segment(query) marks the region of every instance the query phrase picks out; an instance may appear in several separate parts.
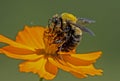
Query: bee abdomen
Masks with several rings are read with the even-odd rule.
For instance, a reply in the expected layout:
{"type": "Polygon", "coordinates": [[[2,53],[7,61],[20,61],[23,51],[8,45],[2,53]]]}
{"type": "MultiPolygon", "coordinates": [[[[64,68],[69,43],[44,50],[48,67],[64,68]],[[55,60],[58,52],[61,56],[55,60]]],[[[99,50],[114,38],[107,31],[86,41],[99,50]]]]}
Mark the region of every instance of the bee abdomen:
{"type": "Polygon", "coordinates": [[[73,34],[62,46],[62,50],[60,51],[67,51],[75,49],[76,47],[79,43],[81,39],[81,35],[75,35],[73,34]]]}

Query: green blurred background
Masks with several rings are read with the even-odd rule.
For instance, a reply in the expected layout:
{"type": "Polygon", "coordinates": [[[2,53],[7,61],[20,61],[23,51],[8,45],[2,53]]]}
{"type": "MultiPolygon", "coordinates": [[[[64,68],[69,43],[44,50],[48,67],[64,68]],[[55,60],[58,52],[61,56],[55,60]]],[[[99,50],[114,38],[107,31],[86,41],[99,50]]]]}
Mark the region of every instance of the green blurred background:
{"type": "MultiPolygon", "coordinates": [[[[89,26],[89,28],[95,32],[96,36],[94,37],[93,37],[86,33],[85,32],[82,40],[77,50],[78,53],[84,53],[93,51],[102,50],[103,54],[101,58],[97,61],[96,66],[98,68],[102,68],[104,71],[103,76],[88,77],[88,78],[83,79],[79,79],[75,77],[68,73],[61,70],[59,72],[55,79],[51,80],[54,81],[120,81],[120,65],[119,61],[120,53],[120,49],[119,45],[120,39],[119,34],[120,36],[120,0],[0,0],[0,34],[2,34],[14,40],[17,33],[17,32],[23,29],[24,25],[37,25],[46,26],[49,18],[53,15],[57,13],[59,14],[64,12],[68,12],[73,14],[77,16],[78,17],[83,17],[92,19],[96,20],[96,23],[89,26]]],[[[0,81],[38,81],[39,79],[37,75],[30,73],[20,73],[18,69],[18,64],[22,61],[9,58],[4,55],[0,55],[0,81]]],[[[4,44],[0,44],[1,47],[4,44]]]]}

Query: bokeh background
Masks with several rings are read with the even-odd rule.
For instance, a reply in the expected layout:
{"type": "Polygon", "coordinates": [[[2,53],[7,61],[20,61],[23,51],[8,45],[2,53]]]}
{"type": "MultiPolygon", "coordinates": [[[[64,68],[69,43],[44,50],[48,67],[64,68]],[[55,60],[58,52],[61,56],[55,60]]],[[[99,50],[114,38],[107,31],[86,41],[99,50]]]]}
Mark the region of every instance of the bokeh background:
{"type": "MultiPolygon", "coordinates": [[[[79,79],[75,77],[68,73],[61,70],[59,72],[55,79],[51,80],[52,81],[119,81],[120,79],[120,64],[119,60],[120,56],[120,42],[120,13],[120,0],[0,0],[0,34],[2,34],[14,40],[17,33],[17,32],[23,29],[24,25],[35,25],[46,26],[48,22],[48,19],[57,13],[60,14],[64,12],[68,12],[73,14],[77,16],[78,17],[83,17],[92,19],[96,21],[96,23],[94,24],[89,25],[89,28],[95,32],[96,36],[95,37],[88,35],[90,34],[84,33],[84,35],[82,40],[77,50],[78,53],[86,53],[88,52],[101,50],[104,52],[103,53],[102,57],[98,60],[96,64],[95,64],[97,68],[102,68],[104,71],[103,76],[88,77],[88,78],[83,79],[79,79]]],[[[20,73],[18,69],[18,64],[22,61],[9,58],[4,55],[0,54],[0,81],[38,81],[39,79],[40,78],[36,75],[31,73],[20,73]]],[[[0,43],[0,47],[4,45],[0,43]]]]}

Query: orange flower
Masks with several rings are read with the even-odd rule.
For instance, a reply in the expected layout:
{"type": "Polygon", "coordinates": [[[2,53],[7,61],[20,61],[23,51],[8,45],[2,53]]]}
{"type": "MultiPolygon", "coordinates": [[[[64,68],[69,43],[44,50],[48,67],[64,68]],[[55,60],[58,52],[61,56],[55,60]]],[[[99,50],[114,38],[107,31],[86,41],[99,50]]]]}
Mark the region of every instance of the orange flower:
{"type": "Polygon", "coordinates": [[[53,79],[56,75],[58,71],[58,68],[63,70],[69,72],[75,76],[79,78],[83,78],[88,76],[86,75],[93,75],[91,76],[97,75],[101,75],[102,70],[100,69],[95,69],[95,66],[94,68],[93,63],[95,63],[96,59],[98,59],[101,55],[101,51],[84,54],[77,54],[75,53],[75,49],[70,51],[71,52],[62,52],[56,53],[57,49],[58,49],[58,45],[56,44],[52,44],[53,38],[55,36],[51,36],[43,33],[47,32],[47,28],[37,26],[31,27],[25,26],[25,28],[22,32],[21,30],[16,37],[16,40],[14,41],[8,38],[3,36],[4,35],[0,35],[0,42],[2,42],[7,44],[9,45],[1,48],[0,49],[0,53],[3,53],[9,57],[17,59],[25,60],[25,62],[24,62],[19,65],[20,69],[20,72],[30,72],[37,73],[40,77],[48,80],[53,79]]]}

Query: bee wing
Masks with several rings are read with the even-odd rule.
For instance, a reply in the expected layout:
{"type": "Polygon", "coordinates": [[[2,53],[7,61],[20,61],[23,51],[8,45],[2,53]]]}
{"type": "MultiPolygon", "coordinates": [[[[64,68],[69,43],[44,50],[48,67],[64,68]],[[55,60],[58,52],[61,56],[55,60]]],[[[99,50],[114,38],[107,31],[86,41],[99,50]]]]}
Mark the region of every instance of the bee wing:
{"type": "Polygon", "coordinates": [[[88,28],[84,26],[82,26],[79,24],[71,23],[71,22],[69,23],[77,27],[78,27],[83,31],[88,33],[93,36],[95,36],[94,32],[88,28]]]}
{"type": "Polygon", "coordinates": [[[78,23],[82,25],[86,25],[90,24],[95,23],[95,21],[90,19],[84,18],[78,18],[77,23],[78,23]]]}
{"type": "Polygon", "coordinates": [[[93,31],[86,27],[80,26],[78,27],[83,31],[88,33],[93,36],[95,36],[95,33],[93,31]]]}

